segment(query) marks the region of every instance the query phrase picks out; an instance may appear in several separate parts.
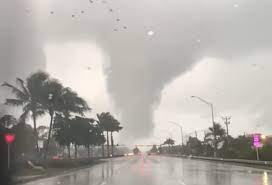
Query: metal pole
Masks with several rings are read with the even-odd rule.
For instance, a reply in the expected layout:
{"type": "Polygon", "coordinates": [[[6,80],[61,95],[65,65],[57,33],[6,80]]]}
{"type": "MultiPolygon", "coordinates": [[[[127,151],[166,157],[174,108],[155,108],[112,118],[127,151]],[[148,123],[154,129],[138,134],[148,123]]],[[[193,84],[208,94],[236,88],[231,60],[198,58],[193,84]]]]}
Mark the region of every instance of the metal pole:
{"type": "Polygon", "coordinates": [[[181,141],[183,147],[184,144],[183,133],[182,126],[179,124],[175,122],[169,121],[169,123],[171,123],[179,127],[181,132],[181,141]]]}
{"type": "Polygon", "coordinates": [[[256,148],[256,153],[257,157],[256,155],[258,162],[259,160],[259,150],[257,146],[256,148]]]}
{"type": "Polygon", "coordinates": [[[223,120],[226,126],[227,135],[227,139],[229,136],[229,129],[228,125],[229,127],[231,117],[229,117],[225,116],[227,117],[222,117],[223,120]]]}
{"type": "Polygon", "coordinates": [[[8,162],[7,160],[8,164],[8,169],[10,169],[10,144],[7,144],[8,148],[8,162]]]}
{"type": "Polygon", "coordinates": [[[216,138],[215,128],[214,113],[213,104],[210,103],[212,115],[212,120],[213,128],[214,142],[214,157],[217,157],[217,153],[216,138]]]}
{"type": "Polygon", "coordinates": [[[181,126],[180,128],[181,132],[181,136],[182,146],[184,145],[183,136],[183,131],[181,126]]]}
{"type": "Polygon", "coordinates": [[[215,128],[214,115],[213,104],[205,100],[200,97],[196,96],[191,96],[192,98],[196,98],[205,103],[211,107],[212,117],[213,132],[214,138],[214,142],[213,140],[214,146],[214,157],[218,156],[217,155],[216,141],[215,128]]]}
{"type": "Polygon", "coordinates": [[[227,138],[229,136],[228,123],[226,123],[227,134],[227,138]]]}

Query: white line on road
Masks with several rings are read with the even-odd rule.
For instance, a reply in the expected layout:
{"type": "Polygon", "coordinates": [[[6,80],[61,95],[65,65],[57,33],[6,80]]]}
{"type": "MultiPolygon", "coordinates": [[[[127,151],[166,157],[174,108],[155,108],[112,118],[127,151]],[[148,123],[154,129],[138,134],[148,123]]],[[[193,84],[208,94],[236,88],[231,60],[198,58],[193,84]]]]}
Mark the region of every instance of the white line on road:
{"type": "Polygon", "coordinates": [[[187,185],[181,180],[180,180],[177,182],[181,185],[187,185]]]}
{"type": "Polygon", "coordinates": [[[99,184],[100,185],[106,185],[107,184],[106,181],[104,181],[99,184]]]}

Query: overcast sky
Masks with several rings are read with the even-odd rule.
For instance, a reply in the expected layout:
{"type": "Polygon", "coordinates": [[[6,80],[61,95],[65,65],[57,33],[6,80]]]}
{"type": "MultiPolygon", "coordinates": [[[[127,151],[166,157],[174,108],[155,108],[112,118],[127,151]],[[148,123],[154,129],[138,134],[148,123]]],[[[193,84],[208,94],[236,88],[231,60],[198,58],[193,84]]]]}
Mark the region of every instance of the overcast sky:
{"type": "MultiPolygon", "coordinates": [[[[231,116],[230,134],[235,135],[246,133],[259,132],[270,134],[272,127],[270,123],[271,118],[270,113],[272,89],[270,85],[272,66],[271,59],[272,27],[270,20],[272,15],[271,8],[272,0],[201,0],[140,0],[136,1],[128,0],[13,0],[0,3],[1,16],[0,49],[0,78],[11,82],[16,76],[25,76],[38,69],[46,70],[54,77],[59,79],[66,85],[71,87],[87,100],[93,109],[89,116],[94,116],[96,112],[110,111],[118,118],[125,127],[121,134],[120,142],[149,143],[161,142],[165,137],[173,137],[180,143],[179,129],[168,121],[180,122],[185,133],[190,133],[196,130],[201,131],[212,125],[208,106],[197,100],[189,97],[193,95],[199,96],[213,103],[215,108],[215,120],[222,123],[221,116],[231,116]]],[[[42,119],[39,124],[44,124],[47,119],[42,119]]],[[[2,93],[2,100],[7,96],[2,93]]],[[[200,132],[198,137],[203,137],[200,132]]]]}

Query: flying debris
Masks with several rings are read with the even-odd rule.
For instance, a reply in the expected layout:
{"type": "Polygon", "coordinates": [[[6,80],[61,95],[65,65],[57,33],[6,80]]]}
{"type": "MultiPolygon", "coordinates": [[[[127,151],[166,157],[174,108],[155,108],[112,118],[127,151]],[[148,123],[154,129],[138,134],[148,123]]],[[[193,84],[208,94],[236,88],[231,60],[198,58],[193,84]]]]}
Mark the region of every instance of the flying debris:
{"type": "Polygon", "coordinates": [[[147,32],[148,36],[153,36],[154,35],[154,31],[151,30],[147,32]]]}
{"type": "Polygon", "coordinates": [[[108,11],[113,12],[113,9],[111,8],[108,9],[110,10],[108,11]]]}
{"type": "Polygon", "coordinates": [[[118,18],[115,20],[118,22],[121,20],[118,18]]]}
{"type": "Polygon", "coordinates": [[[127,26],[123,26],[123,29],[127,29],[127,26]]]}
{"type": "Polygon", "coordinates": [[[50,14],[54,14],[54,11],[51,11],[50,14]]]}
{"type": "Polygon", "coordinates": [[[116,29],[114,29],[114,31],[119,31],[116,29]]]}
{"type": "Polygon", "coordinates": [[[95,2],[93,0],[89,0],[90,4],[91,3],[95,2]]]}
{"type": "Polygon", "coordinates": [[[89,67],[86,67],[87,70],[91,70],[93,68],[89,67]]]}
{"type": "Polygon", "coordinates": [[[102,2],[102,3],[106,4],[108,2],[104,0],[100,2],[102,2]]]}
{"type": "Polygon", "coordinates": [[[73,13],[72,15],[73,19],[75,16],[73,13]]]}
{"type": "Polygon", "coordinates": [[[81,12],[82,14],[85,13],[83,10],[81,12]]]}

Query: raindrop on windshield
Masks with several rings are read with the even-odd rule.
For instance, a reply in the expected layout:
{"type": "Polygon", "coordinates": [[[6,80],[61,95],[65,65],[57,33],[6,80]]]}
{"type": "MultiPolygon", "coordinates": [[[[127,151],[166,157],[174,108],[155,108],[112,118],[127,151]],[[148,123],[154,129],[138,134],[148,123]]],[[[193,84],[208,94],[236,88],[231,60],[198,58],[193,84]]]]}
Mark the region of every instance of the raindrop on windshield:
{"type": "Polygon", "coordinates": [[[151,30],[147,32],[148,36],[153,36],[154,35],[154,31],[151,30]]]}

